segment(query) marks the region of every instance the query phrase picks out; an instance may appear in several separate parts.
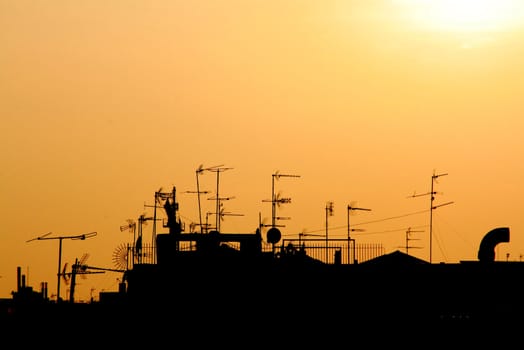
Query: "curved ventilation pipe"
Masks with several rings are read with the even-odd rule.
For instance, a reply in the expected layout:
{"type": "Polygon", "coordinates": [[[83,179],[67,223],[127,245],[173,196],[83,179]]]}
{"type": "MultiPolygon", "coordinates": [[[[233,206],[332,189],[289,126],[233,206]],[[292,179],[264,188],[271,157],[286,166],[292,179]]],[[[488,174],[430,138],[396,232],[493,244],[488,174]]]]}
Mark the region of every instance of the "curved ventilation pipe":
{"type": "Polygon", "coordinates": [[[500,227],[492,230],[487,233],[483,238],[480,244],[478,253],[478,257],[479,261],[484,262],[493,262],[495,259],[495,247],[500,243],[505,242],[509,242],[509,227],[500,227]]]}

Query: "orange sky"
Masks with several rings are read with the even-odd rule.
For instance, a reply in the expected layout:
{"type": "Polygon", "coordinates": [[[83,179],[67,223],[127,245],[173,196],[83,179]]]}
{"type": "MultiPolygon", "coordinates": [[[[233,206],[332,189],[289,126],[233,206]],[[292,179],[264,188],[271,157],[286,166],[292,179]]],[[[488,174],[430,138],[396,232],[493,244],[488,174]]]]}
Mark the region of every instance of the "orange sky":
{"type": "MultiPolygon", "coordinates": [[[[435,185],[435,204],[454,202],[433,211],[433,263],[476,259],[481,238],[491,229],[501,226],[510,227],[510,242],[498,246],[497,259],[519,260],[524,251],[524,225],[520,205],[524,192],[522,93],[524,86],[522,6],[516,1],[466,1],[366,0],[358,1],[324,0],[116,1],[0,0],[0,89],[1,135],[0,208],[2,223],[0,242],[0,297],[8,297],[16,287],[16,266],[20,266],[36,290],[42,280],[49,283],[50,294],[56,293],[58,240],[26,241],[49,232],[58,237],[97,231],[97,236],[84,241],[63,240],[62,262],[71,264],[87,252],[91,266],[114,268],[112,254],[120,244],[132,242],[132,235],[118,227],[150,210],[155,190],[177,188],[182,218],[187,224],[199,221],[196,195],[183,192],[196,190],[195,171],[199,165],[232,167],[220,176],[220,195],[235,198],[225,203],[225,210],[243,216],[226,216],[221,224],[222,232],[254,232],[260,216],[271,219],[271,174],[300,174],[300,178],[281,178],[275,186],[293,202],[280,207],[278,214],[289,218],[281,232],[295,238],[299,232],[325,233],[325,202],[334,201],[334,216],[329,218],[330,236],[346,237],[347,205],[353,202],[372,211],[355,213],[350,222],[365,231],[353,233],[358,243],[382,243],[387,252],[404,249],[407,228],[423,231],[413,235],[411,254],[429,261],[429,213],[406,215],[430,209],[429,196],[407,198],[430,191],[432,173],[445,174],[435,185]]],[[[77,299],[87,299],[103,290],[116,290],[120,274],[108,273],[89,276],[77,286],[77,299]]],[[[201,176],[201,189],[212,192],[203,198],[203,211],[214,211],[215,172],[201,176]]],[[[61,294],[64,298],[68,286],[62,285],[61,294]]]]}

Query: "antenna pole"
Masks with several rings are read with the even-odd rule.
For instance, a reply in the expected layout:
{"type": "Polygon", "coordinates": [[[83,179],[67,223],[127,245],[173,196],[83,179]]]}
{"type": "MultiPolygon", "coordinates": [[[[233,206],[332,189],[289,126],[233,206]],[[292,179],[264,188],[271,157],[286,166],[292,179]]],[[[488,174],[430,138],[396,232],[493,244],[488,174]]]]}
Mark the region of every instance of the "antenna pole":
{"type": "Polygon", "coordinates": [[[449,202],[435,206],[433,202],[435,198],[434,195],[438,193],[434,189],[434,183],[438,177],[449,175],[446,173],[441,174],[437,174],[436,175],[434,171],[431,180],[431,188],[430,192],[422,194],[418,194],[414,193],[411,197],[417,197],[426,195],[430,195],[430,210],[429,229],[430,227],[429,234],[429,262],[432,263],[432,238],[433,214],[433,210],[441,206],[451,204],[454,202],[449,202]]]}
{"type": "Polygon", "coordinates": [[[90,238],[96,236],[98,232],[91,232],[89,233],[69,236],[47,237],[50,233],[43,235],[33,239],[28,240],[27,242],[34,240],[43,240],[58,239],[59,241],[58,262],[57,285],[57,300],[56,298],[57,304],[60,300],[60,280],[61,274],[60,270],[62,257],[62,243],[63,239],[76,239],[85,240],[86,238],[90,238]]]}
{"type": "Polygon", "coordinates": [[[409,247],[410,249],[409,242],[410,240],[414,240],[410,238],[410,234],[414,232],[424,232],[422,231],[416,231],[411,229],[411,227],[407,227],[409,228],[406,231],[405,240],[405,244],[406,254],[409,254],[409,247]]]}
{"type": "MultiPolygon", "coordinates": [[[[212,166],[210,167],[205,168],[204,169],[202,165],[196,170],[197,195],[198,200],[199,220],[200,230],[202,234],[203,232],[202,218],[201,209],[201,203],[200,194],[203,193],[207,193],[207,191],[203,192],[200,191],[199,182],[199,174],[204,172],[205,171],[216,171],[217,173],[217,201],[218,199],[218,173],[223,165],[212,166]]],[[[225,168],[221,170],[226,170],[230,168],[225,168]]]]}
{"type": "Polygon", "coordinates": [[[350,232],[354,230],[350,228],[350,212],[353,210],[371,211],[371,209],[366,208],[354,207],[350,205],[347,205],[347,227],[348,233],[347,231],[348,245],[348,265],[350,260],[349,255],[349,250],[350,242],[352,241],[354,242],[353,247],[353,253],[354,263],[358,262],[357,261],[356,257],[356,253],[355,240],[350,238],[350,232]]]}
{"type": "Polygon", "coordinates": [[[272,174],[272,200],[271,198],[272,206],[272,227],[276,227],[276,210],[277,202],[284,203],[289,202],[291,198],[283,199],[284,200],[277,199],[277,195],[275,193],[275,179],[278,179],[277,180],[281,177],[293,177],[297,178],[301,176],[299,175],[285,174],[279,174],[278,171],[276,173],[272,174]]]}
{"type": "Polygon", "coordinates": [[[220,206],[219,187],[219,178],[220,170],[217,170],[216,175],[217,173],[216,180],[216,222],[215,226],[218,232],[220,232],[220,227],[219,229],[220,221],[220,206]]]}
{"type": "Polygon", "coordinates": [[[157,216],[157,202],[161,195],[160,192],[155,192],[154,205],[153,224],[152,237],[153,257],[152,255],[153,261],[155,264],[156,262],[156,255],[157,257],[156,250],[156,240],[157,232],[156,234],[157,216]]]}
{"type": "Polygon", "coordinates": [[[326,263],[328,263],[329,259],[329,251],[328,246],[329,242],[328,235],[328,218],[329,216],[333,216],[334,208],[334,202],[330,201],[326,203],[325,212],[325,216],[326,216],[325,220],[326,224],[325,236],[326,246],[326,263]]]}
{"type": "Polygon", "coordinates": [[[197,193],[198,204],[199,218],[200,232],[203,233],[202,221],[201,206],[200,192],[199,181],[199,174],[201,171],[201,169],[200,168],[196,170],[196,175],[197,193]]]}
{"type": "Polygon", "coordinates": [[[58,261],[57,283],[57,304],[60,300],[60,287],[61,283],[60,282],[61,272],[61,268],[62,248],[62,242],[64,237],[58,237],[59,241],[58,261]]]}
{"type": "Polygon", "coordinates": [[[436,176],[434,172],[431,179],[430,201],[430,217],[429,224],[430,228],[429,237],[429,262],[432,263],[432,221],[434,194],[434,182],[436,178],[436,176]]]}
{"type": "Polygon", "coordinates": [[[216,177],[216,198],[215,196],[216,204],[215,212],[216,218],[216,222],[215,226],[217,231],[220,232],[220,203],[221,199],[219,196],[219,176],[220,172],[232,169],[234,168],[230,168],[218,166],[216,167],[207,168],[206,170],[212,171],[216,172],[217,176],[216,177]]]}
{"type": "Polygon", "coordinates": [[[272,201],[271,199],[272,205],[272,227],[275,227],[276,206],[275,190],[274,189],[275,174],[272,174],[272,201]]]}
{"type": "Polygon", "coordinates": [[[449,204],[450,204],[454,203],[452,202],[445,203],[437,206],[433,206],[434,196],[436,193],[434,190],[434,183],[438,177],[449,175],[447,173],[439,174],[437,174],[433,173],[431,180],[430,202],[430,220],[429,227],[430,225],[429,242],[429,262],[432,263],[432,234],[433,228],[432,230],[433,225],[432,220],[433,222],[433,210],[437,208],[438,207],[449,204]]]}

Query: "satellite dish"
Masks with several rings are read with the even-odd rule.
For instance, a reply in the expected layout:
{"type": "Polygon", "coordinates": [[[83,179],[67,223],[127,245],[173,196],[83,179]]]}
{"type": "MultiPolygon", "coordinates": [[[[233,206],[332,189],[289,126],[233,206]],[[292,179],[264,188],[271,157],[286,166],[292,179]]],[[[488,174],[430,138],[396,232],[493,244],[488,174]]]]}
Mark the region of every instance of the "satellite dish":
{"type": "Polygon", "coordinates": [[[267,232],[267,241],[272,244],[275,244],[279,242],[281,238],[281,233],[279,229],[275,227],[271,227],[267,232]]]}

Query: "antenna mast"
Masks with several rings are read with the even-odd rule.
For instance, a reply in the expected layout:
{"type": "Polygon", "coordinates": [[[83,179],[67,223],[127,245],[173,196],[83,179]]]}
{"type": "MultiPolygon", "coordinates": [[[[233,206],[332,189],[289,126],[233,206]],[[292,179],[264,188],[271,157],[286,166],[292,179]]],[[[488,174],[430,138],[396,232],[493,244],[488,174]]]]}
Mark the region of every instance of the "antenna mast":
{"type": "Polygon", "coordinates": [[[350,232],[357,230],[358,229],[351,229],[350,226],[350,215],[351,211],[356,210],[367,211],[371,211],[371,209],[365,208],[356,207],[351,205],[347,205],[347,227],[348,233],[347,231],[348,247],[348,265],[349,263],[349,250],[350,242],[353,241],[353,255],[354,263],[358,262],[357,261],[355,248],[356,250],[355,244],[356,246],[355,240],[350,238],[350,232]]]}
{"type": "Polygon", "coordinates": [[[437,208],[446,205],[451,204],[454,202],[449,202],[445,203],[435,206],[433,204],[435,191],[434,190],[434,184],[437,178],[443,176],[448,175],[447,173],[441,174],[437,174],[433,173],[431,181],[431,196],[430,217],[430,264],[432,261],[432,231],[433,226],[432,222],[433,218],[433,210],[437,208]]]}
{"type": "MultiPolygon", "coordinates": [[[[215,199],[216,201],[216,208],[215,212],[216,218],[216,229],[219,233],[220,231],[220,216],[221,200],[227,200],[231,198],[220,198],[219,195],[219,178],[220,172],[221,172],[232,169],[234,168],[222,167],[218,167],[208,168],[207,170],[214,172],[216,172],[217,176],[216,177],[216,197],[214,198],[209,198],[211,199],[215,199]]],[[[199,191],[198,188],[197,191],[199,191]]]]}
{"type": "Polygon", "coordinates": [[[409,248],[421,248],[419,247],[410,247],[409,245],[409,241],[412,240],[418,240],[420,239],[410,238],[410,234],[414,232],[425,232],[422,230],[412,230],[411,227],[408,227],[405,234],[405,246],[406,254],[409,254],[409,248]]]}
{"type": "MultiPolygon", "coordinates": [[[[300,176],[301,175],[284,174],[280,174],[278,171],[273,174],[272,175],[272,197],[271,201],[272,205],[272,222],[271,226],[276,228],[276,218],[277,220],[276,212],[276,208],[278,204],[285,203],[289,203],[291,202],[291,198],[279,198],[275,192],[275,180],[277,180],[281,177],[290,177],[299,178],[300,176]]],[[[263,200],[264,202],[268,200],[263,200]]]]}
{"type": "Polygon", "coordinates": [[[327,263],[329,259],[329,255],[328,242],[329,242],[328,235],[328,217],[334,215],[334,202],[329,200],[326,204],[325,211],[325,220],[326,228],[325,232],[326,252],[326,263],[327,263]]]}
{"type": "Polygon", "coordinates": [[[434,171],[431,180],[431,191],[427,193],[421,194],[414,194],[410,197],[417,197],[426,195],[430,195],[430,221],[429,225],[430,229],[429,236],[429,262],[432,263],[432,240],[433,214],[433,210],[439,207],[451,204],[454,202],[448,202],[438,205],[432,205],[435,198],[434,195],[439,192],[434,191],[434,184],[438,177],[449,175],[447,173],[437,174],[436,175],[434,171]]]}
{"type": "Polygon", "coordinates": [[[57,304],[60,300],[60,285],[61,269],[62,247],[62,243],[63,239],[70,239],[85,240],[86,238],[90,238],[96,236],[98,232],[92,232],[84,234],[67,236],[47,237],[52,233],[50,232],[44,235],[28,240],[28,242],[35,240],[45,240],[58,239],[59,241],[58,263],[57,284],[57,304]]]}
{"type": "MultiPolygon", "coordinates": [[[[200,193],[204,193],[206,194],[210,192],[208,191],[200,191],[199,176],[199,175],[205,171],[212,171],[219,168],[223,166],[224,165],[220,165],[204,168],[201,164],[196,170],[196,176],[197,192],[196,190],[198,200],[199,222],[200,228],[200,232],[202,233],[204,232],[203,228],[202,217],[200,193]]],[[[218,172],[217,174],[217,182],[218,180],[218,172]]],[[[218,194],[217,192],[217,196],[218,198],[218,194]]],[[[207,232],[207,228],[206,226],[206,230],[207,232]]]]}

